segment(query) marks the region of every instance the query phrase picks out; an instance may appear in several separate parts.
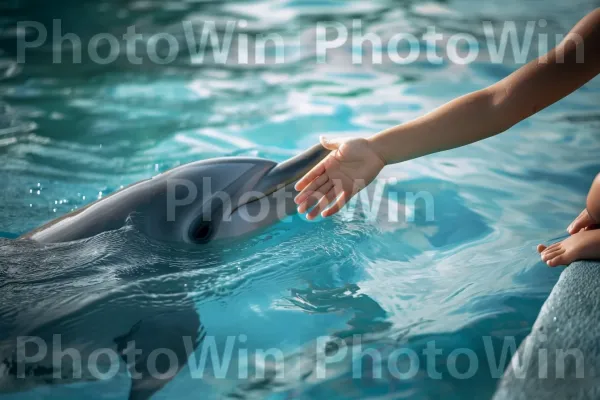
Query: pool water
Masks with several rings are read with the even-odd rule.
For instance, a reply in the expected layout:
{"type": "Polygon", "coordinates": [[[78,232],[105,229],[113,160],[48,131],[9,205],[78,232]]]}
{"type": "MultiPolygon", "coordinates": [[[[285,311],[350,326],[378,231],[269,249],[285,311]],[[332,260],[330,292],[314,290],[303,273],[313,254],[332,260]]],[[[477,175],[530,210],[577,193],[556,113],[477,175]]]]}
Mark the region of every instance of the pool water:
{"type": "MultiPolygon", "coordinates": [[[[270,399],[459,398],[489,398],[508,359],[498,360],[508,337],[519,343],[528,334],[539,310],[561,271],[548,268],[539,260],[534,246],[564,236],[567,225],[584,208],[586,191],[599,169],[600,132],[599,83],[597,79],[562,101],[499,136],[465,147],[387,167],[380,177],[387,183],[386,192],[428,192],[434,200],[435,220],[429,221],[417,206],[413,220],[392,221],[360,215],[349,221],[338,216],[312,223],[297,215],[249,239],[186,250],[149,240],[129,226],[82,242],[43,246],[13,241],[19,235],[127,185],[190,161],[223,156],[256,156],[281,161],[317,142],[319,135],[361,137],[412,119],[457,96],[498,81],[519,66],[513,63],[491,64],[485,59],[466,65],[420,61],[407,65],[352,65],[340,60],[318,65],[313,54],[299,52],[292,62],[277,66],[227,65],[190,65],[186,56],[169,65],[132,66],[118,62],[104,66],[52,64],[41,47],[25,64],[16,64],[11,50],[0,52],[0,238],[0,327],[6,333],[19,318],[37,318],[77,306],[91,315],[106,308],[110,296],[126,296],[130,287],[168,303],[176,293],[194,301],[204,332],[222,350],[235,337],[232,368],[224,377],[191,378],[187,367],[153,399],[266,398],[270,399]],[[379,377],[372,358],[341,358],[319,376],[322,337],[357,343],[380,354],[384,371],[379,377]],[[283,376],[274,377],[272,365],[262,366],[239,350],[279,349],[285,358],[283,376]],[[418,364],[400,356],[400,378],[387,364],[398,348],[419,355],[418,364]],[[239,366],[270,371],[265,379],[237,375],[239,366]],[[423,351],[432,340],[440,353],[433,364],[424,360],[423,351]]],[[[134,22],[153,32],[170,28],[190,16],[248,21],[248,30],[276,32],[291,37],[312,31],[316,21],[362,19],[364,27],[386,34],[407,31],[417,34],[433,25],[441,33],[470,32],[482,43],[481,20],[546,20],[553,32],[566,32],[596,1],[558,2],[524,1],[490,2],[292,1],[255,2],[75,2],[57,7],[31,2],[13,10],[1,23],[10,26],[12,17],[42,20],[59,14],[69,28],[83,36],[102,31],[121,32],[134,22]]],[[[38,387],[28,392],[0,395],[4,399],[33,399],[126,398],[129,382],[121,377],[109,381],[38,387]]],[[[90,329],[109,321],[90,318],[90,329]]],[[[7,44],[11,37],[6,29],[1,42],[7,44]]]]}

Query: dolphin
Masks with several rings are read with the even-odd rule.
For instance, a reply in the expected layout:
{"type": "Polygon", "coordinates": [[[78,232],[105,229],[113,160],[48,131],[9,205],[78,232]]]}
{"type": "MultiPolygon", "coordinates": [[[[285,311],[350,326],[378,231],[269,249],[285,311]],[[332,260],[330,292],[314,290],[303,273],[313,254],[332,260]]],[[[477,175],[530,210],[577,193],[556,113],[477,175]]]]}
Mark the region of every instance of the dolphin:
{"type": "Polygon", "coordinates": [[[20,237],[44,243],[68,242],[91,237],[105,231],[119,229],[128,221],[133,221],[140,230],[150,237],[162,241],[203,244],[212,240],[241,236],[271,225],[286,216],[293,214],[296,209],[293,199],[295,192],[293,188],[294,183],[326,156],[330,152],[320,145],[316,145],[306,151],[280,164],[265,159],[236,157],[212,159],[185,164],[143,181],[133,184],[91,204],[52,221],[20,237]]]}
{"type": "MultiPolygon", "coordinates": [[[[129,400],[146,400],[166,385],[187,363],[188,359],[204,337],[204,330],[194,303],[181,290],[171,295],[171,288],[158,287],[142,273],[134,281],[101,283],[101,287],[92,293],[77,292],[77,288],[69,287],[64,302],[53,300],[57,305],[31,317],[30,310],[21,310],[17,299],[11,306],[13,319],[6,322],[11,328],[0,333],[0,393],[28,390],[36,386],[98,379],[98,370],[104,373],[115,365],[110,358],[111,353],[119,357],[119,372],[128,372],[131,379],[129,400]],[[76,371],[70,355],[64,356],[65,349],[75,349],[84,361],[76,371]],[[61,356],[56,360],[53,340],[59,335],[61,356]],[[85,360],[93,359],[102,364],[91,371],[85,360]],[[169,297],[161,301],[156,300],[159,289],[169,297]],[[45,345],[47,352],[39,350],[45,345]],[[155,363],[154,371],[148,367],[155,363]]],[[[172,242],[199,247],[211,241],[248,235],[296,212],[293,187],[297,180],[324,158],[330,152],[318,145],[280,164],[265,159],[233,157],[194,162],[177,167],[154,177],[131,185],[40,227],[18,238],[15,243],[31,247],[35,255],[35,242],[46,244],[61,243],[83,253],[103,242],[100,233],[117,230],[130,223],[157,243],[172,242]]],[[[13,260],[0,260],[0,270],[14,271],[13,260]]],[[[0,291],[8,290],[8,300],[12,299],[10,289],[0,283],[0,291]]]]}

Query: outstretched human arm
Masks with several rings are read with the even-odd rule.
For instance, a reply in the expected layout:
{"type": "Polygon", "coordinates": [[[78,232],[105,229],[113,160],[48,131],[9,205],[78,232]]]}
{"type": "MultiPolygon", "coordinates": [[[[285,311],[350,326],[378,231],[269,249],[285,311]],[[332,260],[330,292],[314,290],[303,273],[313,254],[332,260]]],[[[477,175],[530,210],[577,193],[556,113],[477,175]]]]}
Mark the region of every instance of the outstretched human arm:
{"type": "Polygon", "coordinates": [[[302,213],[315,206],[308,214],[309,219],[315,218],[320,212],[326,217],[334,214],[342,208],[350,198],[372,181],[386,164],[401,162],[429,154],[462,146],[493,136],[508,129],[517,123],[568,95],[600,73],[600,9],[596,9],[585,17],[575,26],[558,46],[545,55],[529,63],[494,85],[458,98],[415,120],[383,131],[367,139],[352,139],[344,141],[329,141],[322,139],[322,145],[333,151],[295,185],[300,192],[296,199],[298,210],[302,213]]]}

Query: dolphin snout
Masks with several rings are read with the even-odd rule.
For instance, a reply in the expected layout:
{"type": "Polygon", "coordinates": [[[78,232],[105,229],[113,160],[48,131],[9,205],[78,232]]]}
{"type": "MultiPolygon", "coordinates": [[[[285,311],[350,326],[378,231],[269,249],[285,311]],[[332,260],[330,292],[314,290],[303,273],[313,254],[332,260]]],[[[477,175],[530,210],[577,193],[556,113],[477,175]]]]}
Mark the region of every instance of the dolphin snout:
{"type": "Polygon", "coordinates": [[[298,155],[283,162],[278,164],[263,176],[257,184],[254,190],[263,193],[266,197],[282,187],[287,186],[296,182],[329,154],[330,150],[325,149],[321,144],[317,144],[298,155]]]}

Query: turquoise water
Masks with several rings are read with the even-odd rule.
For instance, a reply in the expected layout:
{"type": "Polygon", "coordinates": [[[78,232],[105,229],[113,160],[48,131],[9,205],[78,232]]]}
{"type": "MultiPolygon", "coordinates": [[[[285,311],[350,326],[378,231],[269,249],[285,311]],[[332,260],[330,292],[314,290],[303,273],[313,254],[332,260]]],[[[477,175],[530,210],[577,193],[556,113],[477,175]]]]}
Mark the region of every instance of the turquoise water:
{"type": "MultiPolygon", "coordinates": [[[[235,374],[238,364],[256,365],[233,352],[234,370],[224,378],[191,379],[185,369],[154,399],[220,398],[229,397],[282,399],[411,398],[490,398],[496,383],[483,337],[490,337],[493,351],[498,355],[507,336],[519,343],[527,334],[561,270],[545,268],[535,252],[535,245],[563,236],[566,227],[584,206],[586,190],[597,172],[600,143],[599,83],[596,79],[571,96],[499,136],[473,145],[385,168],[382,178],[399,178],[389,191],[430,192],[435,202],[435,220],[426,222],[422,209],[414,209],[415,221],[392,222],[359,217],[349,222],[336,217],[311,223],[298,216],[244,241],[198,249],[178,249],[150,241],[129,227],[81,242],[41,247],[12,241],[17,236],[124,186],[189,161],[221,156],[257,156],[281,161],[315,143],[319,136],[365,136],[416,117],[453,98],[497,81],[516,69],[515,63],[492,64],[482,59],[468,65],[418,63],[353,66],[339,59],[322,65],[300,46],[286,65],[191,65],[185,55],[170,65],[66,65],[49,63],[47,48],[35,50],[26,64],[16,64],[9,48],[0,54],[0,234],[2,241],[0,328],[17,320],[84,303],[88,313],[106,307],[105,296],[120,296],[133,286],[152,292],[159,301],[177,293],[193,300],[204,330],[223,349],[227,338],[246,334],[245,350],[279,348],[285,356],[285,376],[277,379],[241,379],[235,374]],[[385,358],[400,348],[421,352],[432,339],[441,353],[436,364],[440,378],[429,375],[423,359],[415,375],[401,380],[386,371],[376,378],[369,360],[343,359],[318,378],[316,347],[320,337],[348,338],[355,335],[385,358]],[[459,348],[472,349],[479,363],[470,379],[459,379],[452,371],[451,352],[459,348]]],[[[121,32],[133,22],[151,31],[172,30],[183,19],[202,14],[220,20],[248,20],[248,32],[267,31],[293,37],[309,34],[316,21],[362,19],[363,26],[385,35],[401,31],[420,33],[432,24],[441,33],[468,32],[483,42],[481,20],[546,20],[552,32],[564,32],[598,3],[591,1],[564,4],[532,1],[476,3],[464,1],[436,2],[275,1],[261,2],[81,2],[54,8],[32,3],[9,13],[2,23],[10,26],[12,17],[50,20],[49,15],[61,15],[67,27],[85,37],[101,31],[121,32]]],[[[10,399],[105,397],[126,398],[128,382],[120,378],[109,381],[39,388],[0,397],[10,399]]],[[[466,355],[454,360],[460,373],[469,368],[466,355]]],[[[4,30],[1,44],[10,43],[10,30],[4,30]]]]}

